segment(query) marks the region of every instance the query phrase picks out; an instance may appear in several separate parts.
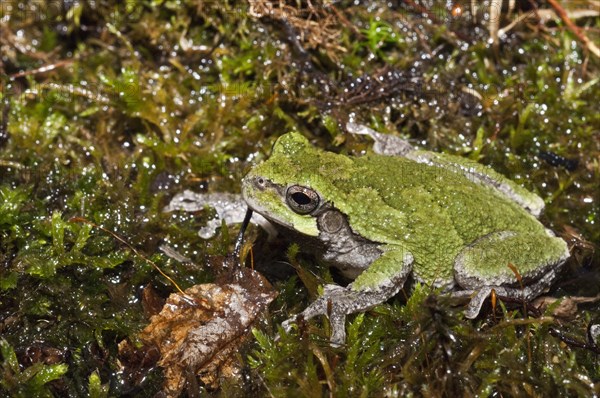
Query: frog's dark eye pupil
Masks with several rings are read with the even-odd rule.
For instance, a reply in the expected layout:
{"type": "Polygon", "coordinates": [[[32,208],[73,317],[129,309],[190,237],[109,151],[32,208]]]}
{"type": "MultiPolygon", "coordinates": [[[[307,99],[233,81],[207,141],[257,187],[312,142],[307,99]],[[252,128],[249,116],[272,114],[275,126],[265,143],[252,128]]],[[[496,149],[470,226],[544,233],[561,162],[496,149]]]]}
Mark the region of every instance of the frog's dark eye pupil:
{"type": "Polygon", "coordinates": [[[286,200],[289,207],[295,212],[299,214],[306,214],[310,213],[318,207],[320,200],[319,196],[317,192],[307,187],[296,185],[289,187],[286,194],[286,200]]]}
{"type": "Polygon", "coordinates": [[[307,195],[303,193],[298,192],[296,193],[291,194],[293,201],[300,205],[306,205],[311,203],[311,198],[307,195]]]}

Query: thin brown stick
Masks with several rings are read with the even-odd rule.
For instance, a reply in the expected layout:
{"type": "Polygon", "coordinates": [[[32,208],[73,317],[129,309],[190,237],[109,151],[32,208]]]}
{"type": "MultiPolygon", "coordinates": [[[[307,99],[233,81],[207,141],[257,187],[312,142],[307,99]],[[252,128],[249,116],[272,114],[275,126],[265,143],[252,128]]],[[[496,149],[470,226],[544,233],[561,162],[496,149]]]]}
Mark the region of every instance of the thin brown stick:
{"type": "Polygon", "coordinates": [[[565,23],[567,27],[577,38],[581,42],[585,45],[588,50],[598,57],[600,57],[600,48],[597,47],[568,16],[566,10],[559,4],[557,0],[548,0],[548,2],[554,9],[563,22],[565,23]]]}
{"type": "Polygon", "coordinates": [[[82,217],[74,217],[69,220],[69,222],[79,223],[83,223],[88,224],[95,228],[99,229],[107,233],[126,246],[130,249],[138,256],[150,264],[164,277],[175,286],[175,287],[184,297],[195,301],[184,293],[184,292],[174,280],[164,272],[160,268],[159,266],[143,254],[137,250],[130,244],[124,239],[115,233],[82,217]]]}
{"type": "Polygon", "coordinates": [[[75,60],[61,60],[61,61],[54,63],[46,65],[36,69],[23,71],[10,75],[10,78],[18,78],[23,77],[29,75],[33,75],[47,72],[55,69],[61,67],[72,64],[75,60]]]}

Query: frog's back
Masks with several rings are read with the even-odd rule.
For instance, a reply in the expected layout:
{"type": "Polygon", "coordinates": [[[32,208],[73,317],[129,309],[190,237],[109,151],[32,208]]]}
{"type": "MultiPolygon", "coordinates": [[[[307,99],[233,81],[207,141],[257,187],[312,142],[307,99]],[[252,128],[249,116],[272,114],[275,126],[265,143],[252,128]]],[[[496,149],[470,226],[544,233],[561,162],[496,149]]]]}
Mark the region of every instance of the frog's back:
{"type": "MultiPolygon", "coordinates": [[[[409,216],[414,216],[416,222],[432,211],[443,215],[466,244],[483,235],[502,230],[509,230],[527,232],[541,232],[545,229],[535,218],[520,206],[488,186],[471,180],[465,176],[442,168],[416,162],[400,157],[390,157],[372,154],[368,156],[355,158],[356,169],[364,172],[355,173],[353,186],[370,186],[380,194],[382,200],[393,209],[401,210],[409,216]]],[[[439,228],[435,224],[430,228],[439,228]]]]}

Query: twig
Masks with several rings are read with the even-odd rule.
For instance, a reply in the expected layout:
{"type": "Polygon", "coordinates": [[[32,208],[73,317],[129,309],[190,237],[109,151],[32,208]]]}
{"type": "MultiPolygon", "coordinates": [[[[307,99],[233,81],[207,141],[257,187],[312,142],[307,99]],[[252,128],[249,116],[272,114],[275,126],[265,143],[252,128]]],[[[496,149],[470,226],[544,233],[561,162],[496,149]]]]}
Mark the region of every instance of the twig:
{"type": "MultiPolygon", "coordinates": [[[[505,35],[509,31],[514,28],[517,24],[525,20],[538,18],[543,23],[549,20],[557,18],[557,15],[555,11],[551,9],[540,9],[535,11],[535,13],[525,13],[518,16],[512,20],[509,24],[498,31],[498,36],[501,37],[505,35]]],[[[572,20],[582,18],[598,17],[600,15],[600,11],[592,10],[576,10],[570,11],[570,10],[566,13],[572,20]]]]}
{"type": "Polygon", "coordinates": [[[498,33],[500,21],[502,4],[502,0],[491,0],[490,5],[489,11],[490,11],[489,23],[488,27],[491,41],[494,46],[498,46],[499,42],[499,37],[498,33]]]}
{"type": "Polygon", "coordinates": [[[104,232],[112,236],[117,240],[128,247],[131,250],[139,257],[146,261],[148,263],[164,277],[175,286],[175,287],[186,299],[194,301],[191,297],[186,294],[173,279],[160,269],[158,265],[136,249],[123,238],[113,232],[82,217],[73,217],[68,221],[74,223],[83,223],[87,224],[104,232]]]}
{"type": "MultiPolygon", "coordinates": [[[[10,136],[8,132],[8,121],[10,110],[10,102],[8,98],[4,98],[0,104],[1,109],[2,108],[1,112],[0,131],[0,148],[4,145],[10,136]]],[[[2,85],[2,89],[4,89],[4,82],[0,82],[0,85],[2,85]]]]}
{"type": "Polygon", "coordinates": [[[569,30],[576,36],[578,40],[584,44],[591,53],[600,58],[600,48],[595,45],[582,31],[579,27],[575,25],[573,21],[570,19],[565,10],[556,0],[548,0],[548,2],[555,10],[561,19],[566,25],[569,30]]]}
{"type": "Polygon", "coordinates": [[[21,77],[43,73],[53,70],[57,68],[72,64],[75,60],[61,60],[61,61],[54,63],[46,65],[36,69],[23,71],[10,75],[11,79],[19,78],[21,77]]]}

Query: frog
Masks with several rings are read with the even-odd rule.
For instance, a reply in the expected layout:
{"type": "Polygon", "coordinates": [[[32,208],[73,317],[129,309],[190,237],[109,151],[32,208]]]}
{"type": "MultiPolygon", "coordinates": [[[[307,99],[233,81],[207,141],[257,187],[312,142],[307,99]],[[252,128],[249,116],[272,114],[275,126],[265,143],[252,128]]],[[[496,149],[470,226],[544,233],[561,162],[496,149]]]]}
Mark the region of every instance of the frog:
{"type": "Polygon", "coordinates": [[[304,310],[283,323],[283,329],[289,333],[299,321],[323,315],[329,318],[331,332],[330,341],[333,346],[342,346],[346,339],[345,323],[347,315],[366,311],[398,294],[408,280],[427,285],[468,301],[463,313],[467,319],[477,318],[486,299],[494,292],[499,296],[526,302],[543,294],[553,285],[569,255],[568,244],[537,220],[545,204],[540,197],[487,166],[464,157],[413,148],[407,141],[394,155],[369,152],[361,156],[353,156],[324,150],[312,145],[308,139],[298,132],[289,132],[278,137],[268,159],[252,167],[242,181],[242,196],[249,208],[263,216],[281,230],[300,242],[302,248],[316,253],[351,282],[347,286],[325,284],[321,295],[304,310]]]}

